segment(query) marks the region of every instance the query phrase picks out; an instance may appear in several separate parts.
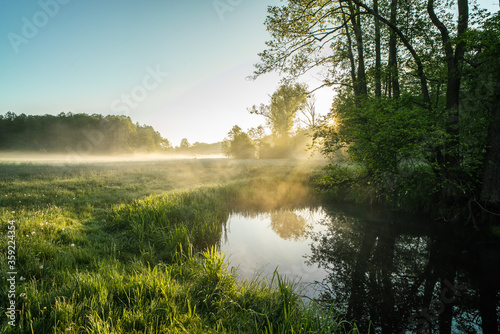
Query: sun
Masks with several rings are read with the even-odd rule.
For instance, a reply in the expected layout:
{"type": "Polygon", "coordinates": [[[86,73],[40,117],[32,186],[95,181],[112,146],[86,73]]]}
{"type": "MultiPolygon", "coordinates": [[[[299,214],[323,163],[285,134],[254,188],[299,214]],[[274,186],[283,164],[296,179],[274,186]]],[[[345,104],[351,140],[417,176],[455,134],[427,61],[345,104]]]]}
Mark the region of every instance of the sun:
{"type": "Polygon", "coordinates": [[[329,127],[333,127],[337,125],[336,119],[333,117],[332,117],[327,120],[326,120],[325,124],[329,127]]]}

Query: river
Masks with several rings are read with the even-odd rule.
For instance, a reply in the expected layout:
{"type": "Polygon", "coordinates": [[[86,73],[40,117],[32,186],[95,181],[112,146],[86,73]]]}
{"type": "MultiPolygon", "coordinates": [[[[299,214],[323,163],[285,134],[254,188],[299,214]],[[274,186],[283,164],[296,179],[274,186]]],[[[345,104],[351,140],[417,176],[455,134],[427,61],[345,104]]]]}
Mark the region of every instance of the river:
{"type": "Polygon", "coordinates": [[[307,299],[332,305],[349,320],[354,319],[362,332],[395,333],[498,333],[500,313],[500,238],[462,226],[451,225],[415,215],[399,214],[387,210],[345,205],[328,205],[296,209],[290,208],[257,213],[235,212],[230,215],[219,247],[241,278],[250,279],[257,277],[271,279],[275,270],[298,284],[299,292],[307,299]]]}

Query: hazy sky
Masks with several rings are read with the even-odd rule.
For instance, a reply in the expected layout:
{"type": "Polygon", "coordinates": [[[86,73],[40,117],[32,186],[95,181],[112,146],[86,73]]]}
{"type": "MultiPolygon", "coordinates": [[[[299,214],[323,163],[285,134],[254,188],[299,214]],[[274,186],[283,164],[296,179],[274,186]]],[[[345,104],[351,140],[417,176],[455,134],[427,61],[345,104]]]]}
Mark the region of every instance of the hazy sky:
{"type": "MultiPolygon", "coordinates": [[[[134,122],[151,125],[176,146],[184,136],[190,141],[215,142],[223,139],[233,125],[238,124],[244,129],[262,124],[264,120],[258,116],[249,114],[246,109],[254,104],[266,103],[278,84],[279,77],[273,73],[252,81],[244,79],[253,72],[253,64],[259,61],[257,53],[262,51],[269,37],[263,24],[269,5],[280,5],[280,0],[54,0],[29,1],[1,0],[0,29],[0,115],[10,111],[20,114],[57,114],[61,112],[113,114],[129,115],[134,122]]],[[[331,93],[326,89],[319,95],[318,108],[320,113],[325,114],[328,110],[331,93]]],[[[482,0],[483,5],[498,11],[498,3],[492,0],[482,0]]]]}

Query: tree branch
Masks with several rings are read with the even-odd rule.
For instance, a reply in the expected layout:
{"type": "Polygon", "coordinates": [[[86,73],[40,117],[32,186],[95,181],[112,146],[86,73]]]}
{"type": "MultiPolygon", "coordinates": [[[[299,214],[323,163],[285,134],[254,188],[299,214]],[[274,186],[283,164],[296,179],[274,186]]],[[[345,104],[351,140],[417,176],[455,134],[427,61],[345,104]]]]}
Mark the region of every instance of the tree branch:
{"type": "Polygon", "coordinates": [[[425,104],[428,110],[432,110],[428,88],[427,81],[424,71],[423,65],[419,55],[417,53],[411,44],[408,39],[399,28],[384,17],[365,4],[358,0],[352,0],[355,4],[365,9],[368,13],[372,15],[391,29],[398,35],[401,41],[405,46],[412,56],[417,66],[417,73],[420,79],[421,83],[421,88],[425,104]]]}

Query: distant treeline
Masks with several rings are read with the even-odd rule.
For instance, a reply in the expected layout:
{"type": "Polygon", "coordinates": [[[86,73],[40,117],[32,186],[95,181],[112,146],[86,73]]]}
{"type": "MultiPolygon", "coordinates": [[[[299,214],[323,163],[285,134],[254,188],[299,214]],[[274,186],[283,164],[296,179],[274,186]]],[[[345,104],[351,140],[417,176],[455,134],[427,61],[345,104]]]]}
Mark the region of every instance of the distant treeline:
{"type": "Polygon", "coordinates": [[[207,143],[197,142],[190,144],[186,138],[183,138],[180,143],[180,146],[173,147],[170,151],[175,154],[185,155],[218,155],[222,154],[222,142],[211,143],[207,143]]]}
{"type": "Polygon", "coordinates": [[[30,151],[67,153],[79,155],[166,151],[171,148],[170,142],[162,136],[150,126],[134,124],[129,116],[105,116],[98,114],[89,115],[84,113],[74,114],[70,112],[57,115],[29,115],[7,112],[4,116],[0,115],[0,150],[7,151],[30,151]]]}

